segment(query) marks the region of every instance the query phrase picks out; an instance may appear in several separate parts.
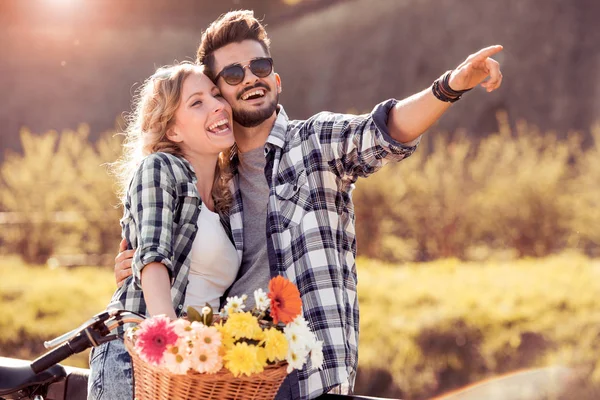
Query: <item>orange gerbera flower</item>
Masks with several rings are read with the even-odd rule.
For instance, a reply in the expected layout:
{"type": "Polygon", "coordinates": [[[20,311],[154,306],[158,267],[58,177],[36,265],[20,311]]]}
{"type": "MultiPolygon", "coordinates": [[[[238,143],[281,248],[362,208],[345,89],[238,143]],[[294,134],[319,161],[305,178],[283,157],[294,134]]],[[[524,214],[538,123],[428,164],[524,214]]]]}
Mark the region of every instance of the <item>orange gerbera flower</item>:
{"type": "Polygon", "coordinates": [[[296,286],[287,279],[281,276],[278,276],[271,279],[269,283],[269,291],[268,296],[271,301],[270,308],[270,313],[275,325],[280,321],[286,324],[292,322],[301,312],[301,303],[300,294],[296,286]]]}

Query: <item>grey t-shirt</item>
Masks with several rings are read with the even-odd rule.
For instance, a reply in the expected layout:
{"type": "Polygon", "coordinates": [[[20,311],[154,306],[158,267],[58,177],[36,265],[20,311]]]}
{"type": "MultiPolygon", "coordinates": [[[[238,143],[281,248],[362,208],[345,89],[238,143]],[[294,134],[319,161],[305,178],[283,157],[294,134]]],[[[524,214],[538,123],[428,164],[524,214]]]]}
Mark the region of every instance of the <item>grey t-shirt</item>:
{"type": "MultiPolygon", "coordinates": [[[[238,175],[243,207],[243,237],[244,243],[242,261],[236,280],[227,294],[228,297],[248,294],[245,311],[250,311],[255,305],[253,293],[256,289],[261,288],[267,293],[270,276],[270,271],[268,255],[266,231],[268,201],[269,197],[269,189],[264,171],[266,164],[263,146],[245,153],[239,153],[238,175]]],[[[298,391],[299,389],[296,371],[286,376],[274,400],[287,400],[299,397],[298,391]]]]}
{"type": "Polygon", "coordinates": [[[270,272],[267,247],[266,226],[269,189],[264,171],[266,163],[263,146],[244,153],[239,153],[238,175],[243,207],[243,239],[244,243],[242,261],[236,280],[229,291],[228,297],[248,294],[245,311],[249,311],[254,307],[255,303],[253,294],[256,289],[261,288],[266,292],[268,291],[268,283],[270,279],[270,272]]]}

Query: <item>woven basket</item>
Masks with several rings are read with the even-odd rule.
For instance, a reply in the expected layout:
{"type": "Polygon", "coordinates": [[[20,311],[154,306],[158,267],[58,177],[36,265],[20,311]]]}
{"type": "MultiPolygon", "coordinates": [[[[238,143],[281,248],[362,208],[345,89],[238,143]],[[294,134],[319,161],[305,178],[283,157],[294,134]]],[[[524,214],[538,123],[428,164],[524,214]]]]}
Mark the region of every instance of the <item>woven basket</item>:
{"type": "Polygon", "coordinates": [[[263,372],[248,377],[244,375],[237,377],[224,368],[214,374],[203,374],[189,371],[186,375],[173,374],[163,369],[151,365],[141,360],[134,350],[132,341],[126,337],[124,343],[132,359],[134,375],[134,399],[139,400],[210,400],[214,399],[243,400],[274,399],[278,390],[287,374],[287,363],[282,362],[265,368],[263,372]]]}

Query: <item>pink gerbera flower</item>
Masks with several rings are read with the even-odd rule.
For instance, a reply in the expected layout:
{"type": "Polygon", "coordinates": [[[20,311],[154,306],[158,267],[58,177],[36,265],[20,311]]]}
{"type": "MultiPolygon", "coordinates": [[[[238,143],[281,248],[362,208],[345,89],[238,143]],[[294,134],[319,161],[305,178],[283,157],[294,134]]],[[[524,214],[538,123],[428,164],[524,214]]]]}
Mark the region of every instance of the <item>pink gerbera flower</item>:
{"type": "Polygon", "coordinates": [[[135,344],[135,348],[141,359],[153,365],[160,365],[163,360],[163,356],[167,346],[177,344],[178,336],[168,317],[160,315],[145,320],[140,324],[140,328],[137,332],[137,339],[135,344]]]}

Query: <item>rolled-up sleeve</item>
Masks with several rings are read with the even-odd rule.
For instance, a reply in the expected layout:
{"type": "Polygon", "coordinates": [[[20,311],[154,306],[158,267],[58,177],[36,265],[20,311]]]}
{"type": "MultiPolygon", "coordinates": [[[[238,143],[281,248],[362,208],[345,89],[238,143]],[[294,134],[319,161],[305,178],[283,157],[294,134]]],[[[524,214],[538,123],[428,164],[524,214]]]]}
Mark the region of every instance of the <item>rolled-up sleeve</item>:
{"type": "Polygon", "coordinates": [[[130,215],[136,231],[136,238],[137,242],[132,264],[134,284],[141,289],[141,272],[146,265],[153,262],[160,262],[166,266],[170,276],[173,277],[173,224],[176,200],[174,179],[165,161],[158,157],[148,156],[143,162],[137,171],[131,183],[128,194],[130,215]]]}
{"type": "Polygon", "coordinates": [[[388,116],[390,111],[398,101],[394,99],[390,99],[377,105],[370,114],[360,115],[337,114],[327,112],[318,114],[307,121],[312,127],[319,140],[322,152],[331,167],[342,179],[355,180],[359,177],[365,177],[375,172],[389,162],[404,160],[415,151],[420,141],[420,137],[409,143],[401,143],[392,138],[387,127],[388,116]]]}

